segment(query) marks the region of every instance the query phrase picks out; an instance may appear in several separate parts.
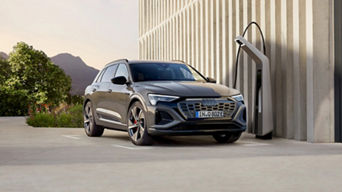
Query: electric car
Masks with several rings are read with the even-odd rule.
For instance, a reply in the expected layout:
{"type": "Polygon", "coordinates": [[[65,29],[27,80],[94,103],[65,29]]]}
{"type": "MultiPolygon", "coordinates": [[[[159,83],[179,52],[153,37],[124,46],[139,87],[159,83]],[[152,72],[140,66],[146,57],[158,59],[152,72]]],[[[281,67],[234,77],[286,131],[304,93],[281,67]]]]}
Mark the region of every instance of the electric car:
{"type": "Polygon", "coordinates": [[[232,143],[238,140],[241,135],[246,129],[246,108],[242,96],[239,91],[216,83],[214,79],[205,77],[191,66],[180,62],[136,61],[129,61],[125,59],[115,61],[106,65],[104,69],[99,72],[92,84],[87,87],[85,91],[84,112],[84,126],[86,134],[91,137],[97,137],[102,135],[105,128],[114,130],[127,131],[130,139],[135,145],[148,145],[153,143],[153,137],[163,135],[212,135],[217,142],[222,143],[232,143]]]}

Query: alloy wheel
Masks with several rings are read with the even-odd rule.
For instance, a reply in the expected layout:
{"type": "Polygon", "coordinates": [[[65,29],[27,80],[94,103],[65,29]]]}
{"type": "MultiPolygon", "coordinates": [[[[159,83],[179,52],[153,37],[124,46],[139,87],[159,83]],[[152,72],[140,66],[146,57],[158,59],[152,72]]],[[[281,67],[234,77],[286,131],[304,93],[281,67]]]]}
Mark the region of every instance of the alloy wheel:
{"type": "Polygon", "coordinates": [[[129,136],[130,136],[132,140],[136,142],[142,138],[144,134],[145,124],[145,116],[143,110],[137,106],[134,106],[131,110],[129,114],[128,124],[128,128],[129,136]]]}
{"type": "Polygon", "coordinates": [[[88,102],[85,108],[84,119],[84,127],[87,133],[90,133],[91,129],[91,128],[93,125],[93,118],[92,120],[93,116],[92,111],[91,104],[88,102]]]}

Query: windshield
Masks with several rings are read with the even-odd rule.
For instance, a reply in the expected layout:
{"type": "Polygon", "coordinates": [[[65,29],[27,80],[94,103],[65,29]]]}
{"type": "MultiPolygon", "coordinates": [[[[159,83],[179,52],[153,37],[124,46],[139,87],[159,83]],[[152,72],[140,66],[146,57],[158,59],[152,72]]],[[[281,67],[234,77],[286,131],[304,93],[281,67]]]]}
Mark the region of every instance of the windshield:
{"type": "Polygon", "coordinates": [[[206,82],[206,81],[203,76],[190,67],[184,64],[170,63],[138,63],[134,64],[134,63],[129,65],[132,73],[133,81],[137,82],[144,81],[201,81],[206,82]]]}

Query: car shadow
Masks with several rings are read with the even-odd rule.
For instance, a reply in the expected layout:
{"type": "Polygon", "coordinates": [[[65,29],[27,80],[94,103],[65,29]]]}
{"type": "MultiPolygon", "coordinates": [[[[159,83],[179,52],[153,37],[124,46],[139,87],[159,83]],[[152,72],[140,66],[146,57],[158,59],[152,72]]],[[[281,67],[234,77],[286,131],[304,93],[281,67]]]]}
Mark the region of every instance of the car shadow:
{"type": "Polygon", "coordinates": [[[219,144],[210,136],[160,136],[156,137],[153,137],[154,141],[153,146],[168,147],[185,147],[194,146],[192,147],[201,146],[214,146],[221,145],[223,144],[219,144]]]}
{"type": "MultiPolygon", "coordinates": [[[[217,146],[237,146],[242,144],[238,141],[235,143],[217,143],[215,139],[210,135],[201,135],[197,136],[153,136],[153,142],[152,146],[161,147],[190,147],[217,146]]],[[[126,132],[116,132],[108,131],[100,138],[104,139],[122,141],[127,142],[131,142],[126,132]]],[[[240,139],[246,137],[244,133],[240,139]]]]}
{"type": "Polygon", "coordinates": [[[129,141],[129,139],[127,135],[104,135],[100,138],[110,139],[114,139],[124,141],[129,141]]]}

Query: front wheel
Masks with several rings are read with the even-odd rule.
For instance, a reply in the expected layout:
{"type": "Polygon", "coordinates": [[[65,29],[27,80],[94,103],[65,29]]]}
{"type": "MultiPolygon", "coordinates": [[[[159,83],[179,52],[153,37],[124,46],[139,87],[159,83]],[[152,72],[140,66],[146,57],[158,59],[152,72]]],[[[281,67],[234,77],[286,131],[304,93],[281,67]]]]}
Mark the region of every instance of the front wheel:
{"type": "Polygon", "coordinates": [[[215,140],[219,143],[233,143],[237,141],[240,137],[242,133],[243,132],[228,132],[226,133],[218,134],[214,134],[213,136],[215,140]]]}
{"type": "Polygon", "coordinates": [[[152,139],[149,134],[148,136],[147,127],[147,122],[146,113],[141,103],[140,102],[137,102],[133,103],[128,112],[128,124],[127,122],[128,130],[128,134],[133,144],[138,145],[148,145],[152,144],[152,139]]]}

